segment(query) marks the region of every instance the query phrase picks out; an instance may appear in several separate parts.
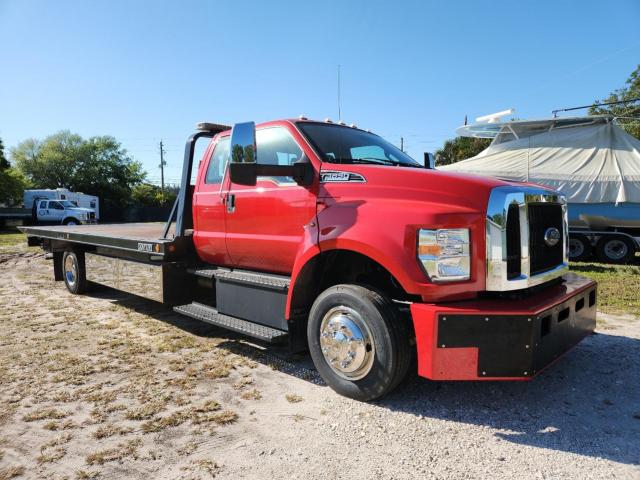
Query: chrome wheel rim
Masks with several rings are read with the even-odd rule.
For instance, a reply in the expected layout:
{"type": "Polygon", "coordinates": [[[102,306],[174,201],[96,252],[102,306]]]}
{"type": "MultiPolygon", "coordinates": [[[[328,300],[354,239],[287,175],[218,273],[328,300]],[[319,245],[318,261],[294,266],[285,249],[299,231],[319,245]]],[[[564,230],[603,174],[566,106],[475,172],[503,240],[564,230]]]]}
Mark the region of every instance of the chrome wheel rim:
{"type": "Polygon", "coordinates": [[[66,257],[64,264],[64,273],[67,284],[71,287],[74,287],[76,282],[77,276],[77,269],[76,264],[72,256],[70,255],[66,257]]]}
{"type": "Polygon", "coordinates": [[[76,222],[72,220],[72,221],[67,222],[67,225],[73,226],[77,225],[77,222],[76,222]]]}
{"type": "Polygon", "coordinates": [[[570,239],[569,242],[569,255],[572,259],[573,258],[581,256],[584,252],[585,248],[583,242],[574,239],[570,239]]]}
{"type": "Polygon", "coordinates": [[[340,306],[330,309],[323,317],[320,328],[320,347],[325,360],[332,370],[339,376],[348,380],[357,380],[366,376],[371,369],[375,355],[375,348],[372,335],[367,325],[360,314],[353,309],[345,306],[340,306]]]}
{"type": "Polygon", "coordinates": [[[606,256],[614,260],[619,260],[627,256],[628,250],[628,246],[624,241],[618,240],[610,240],[605,244],[604,249],[606,256]]]}

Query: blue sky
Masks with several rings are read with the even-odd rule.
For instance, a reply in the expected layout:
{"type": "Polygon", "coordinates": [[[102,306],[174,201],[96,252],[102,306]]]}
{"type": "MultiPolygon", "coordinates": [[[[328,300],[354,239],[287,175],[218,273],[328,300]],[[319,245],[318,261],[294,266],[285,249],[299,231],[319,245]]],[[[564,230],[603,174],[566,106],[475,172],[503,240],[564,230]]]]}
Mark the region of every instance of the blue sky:
{"type": "Polygon", "coordinates": [[[157,141],[166,141],[169,182],[179,180],[183,143],[198,120],[228,123],[251,120],[259,121],[305,114],[312,118],[337,117],[337,64],[342,66],[342,118],[379,133],[397,145],[404,135],[406,149],[417,159],[425,151],[435,151],[465,119],[513,107],[520,118],[546,117],[555,108],[587,104],[621,86],[640,60],[640,4],[637,0],[496,2],[458,1],[254,1],[64,1],[0,0],[0,134],[8,148],[29,137],[40,138],[65,128],[85,136],[108,134],[115,136],[148,171],[150,180],[159,180],[157,141]]]}

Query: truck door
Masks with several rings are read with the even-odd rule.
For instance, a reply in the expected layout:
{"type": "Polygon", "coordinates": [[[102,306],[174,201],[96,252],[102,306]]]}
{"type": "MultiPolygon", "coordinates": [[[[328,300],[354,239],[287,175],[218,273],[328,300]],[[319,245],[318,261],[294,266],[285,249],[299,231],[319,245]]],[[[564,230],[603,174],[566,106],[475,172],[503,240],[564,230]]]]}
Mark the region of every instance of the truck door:
{"type": "Polygon", "coordinates": [[[63,206],[59,201],[49,200],[47,206],[45,210],[45,214],[42,218],[39,214],[39,220],[46,222],[61,223],[63,219],[65,214],[65,210],[63,206]]]}
{"type": "MultiPolygon", "coordinates": [[[[307,225],[316,218],[316,196],[311,187],[300,186],[290,177],[258,177],[257,184],[253,186],[239,185],[229,182],[229,189],[226,199],[226,243],[233,265],[238,268],[250,269],[278,273],[290,274],[307,225]]],[[[283,126],[261,128],[255,132],[258,156],[258,163],[286,165],[301,159],[305,153],[290,132],[283,126]]]]}
{"type": "Polygon", "coordinates": [[[193,199],[194,237],[194,243],[202,260],[213,264],[226,266],[231,264],[225,241],[225,212],[224,197],[227,191],[223,184],[227,181],[225,177],[229,156],[230,136],[219,138],[215,145],[205,152],[203,163],[199,172],[193,199]]]}

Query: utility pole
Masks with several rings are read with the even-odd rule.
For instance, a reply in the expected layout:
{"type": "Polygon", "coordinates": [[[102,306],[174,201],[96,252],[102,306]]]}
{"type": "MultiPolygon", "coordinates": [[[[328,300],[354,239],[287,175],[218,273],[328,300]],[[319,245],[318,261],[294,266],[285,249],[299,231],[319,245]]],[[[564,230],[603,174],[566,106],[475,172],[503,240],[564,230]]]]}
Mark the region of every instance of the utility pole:
{"type": "Polygon", "coordinates": [[[165,167],[166,163],[164,160],[164,154],[165,152],[163,146],[163,142],[161,139],[160,144],[160,164],[159,166],[161,170],[161,189],[163,200],[164,198],[164,165],[165,167]]]}

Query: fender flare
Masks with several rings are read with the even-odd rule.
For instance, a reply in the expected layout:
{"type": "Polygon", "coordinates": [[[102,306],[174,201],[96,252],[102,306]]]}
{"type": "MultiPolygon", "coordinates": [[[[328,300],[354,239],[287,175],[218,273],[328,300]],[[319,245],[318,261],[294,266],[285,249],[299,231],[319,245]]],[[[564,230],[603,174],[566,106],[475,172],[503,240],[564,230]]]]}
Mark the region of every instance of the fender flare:
{"type": "Polygon", "coordinates": [[[298,280],[305,268],[318,259],[323,254],[332,251],[346,251],[356,253],[364,256],[379,264],[389,272],[406,292],[411,293],[416,293],[415,280],[411,279],[405,270],[401,267],[399,263],[385,253],[366,243],[351,239],[328,239],[318,244],[314,244],[299,254],[296,258],[291,277],[290,286],[287,295],[285,314],[285,318],[289,321],[295,287],[298,280]]]}

